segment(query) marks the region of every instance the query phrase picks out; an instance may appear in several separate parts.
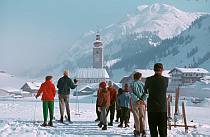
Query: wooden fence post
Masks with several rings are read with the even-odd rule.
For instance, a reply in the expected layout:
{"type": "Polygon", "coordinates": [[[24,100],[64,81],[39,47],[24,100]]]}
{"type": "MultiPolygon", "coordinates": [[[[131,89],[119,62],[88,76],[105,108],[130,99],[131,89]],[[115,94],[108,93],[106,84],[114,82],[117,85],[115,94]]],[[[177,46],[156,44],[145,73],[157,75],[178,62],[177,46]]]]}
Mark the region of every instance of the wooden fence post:
{"type": "Polygon", "coordinates": [[[185,103],[183,100],[182,105],[182,110],[184,122],[185,130],[186,134],[188,131],[187,120],[186,116],[185,103]]]}
{"type": "MultiPolygon", "coordinates": [[[[175,102],[175,106],[174,119],[174,125],[176,125],[177,120],[178,121],[177,117],[178,119],[178,114],[179,100],[179,86],[176,90],[175,102]]],[[[175,126],[175,127],[176,127],[177,126],[175,126]]]]}
{"type": "Polygon", "coordinates": [[[179,86],[176,90],[175,103],[175,115],[178,114],[178,110],[179,98],[179,86]]]}

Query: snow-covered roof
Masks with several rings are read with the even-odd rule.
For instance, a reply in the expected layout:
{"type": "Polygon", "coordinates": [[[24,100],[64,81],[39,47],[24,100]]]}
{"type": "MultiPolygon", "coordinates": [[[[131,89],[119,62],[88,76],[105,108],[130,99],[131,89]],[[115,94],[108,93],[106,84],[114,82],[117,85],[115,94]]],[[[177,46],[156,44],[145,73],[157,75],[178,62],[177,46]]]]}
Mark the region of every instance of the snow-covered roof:
{"type": "Polygon", "coordinates": [[[35,90],[39,90],[40,87],[42,83],[40,82],[36,82],[32,81],[34,82],[26,82],[26,84],[31,88],[29,89],[35,90]]]}
{"type": "Polygon", "coordinates": [[[124,76],[120,81],[119,83],[123,83],[127,81],[129,78],[129,76],[124,76]]]}
{"type": "Polygon", "coordinates": [[[122,84],[121,83],[117,83],[113,82],[113,86],[117,89],[122,88],[122,84]]]}
{"type": "MultiPolygon", "coordinates": [[[[146,78],[151,76],[155,74],[154,71],[155,70],[147,69],[134,69],[136,70],[132,73],[138,72],[142,74],[142,78],[146,78]]],[[[164,70],[162,75],[169,78],[170,77],[169,72],[171,71],[167,70],[164,70]]]]}
{"type": "Polygon", "coordinates": [[[84,78],[96,78],[101,79],[103,78],[108,79],[110,78],[106,70],[106,69],[89,68],[81,68],[77,70],[75,74],[76,78],[81,78],[79,79],[84,78]]]}
{"type": "Polygon", "coordinates": [[[201,80],[201,82],[210,83],[210,76],[205,76],[199,80],[201,80]]]}
{"type": "Polygon", "coordinates": [[[183,73],[199,73],[208,74],[209,73],[208,70],[207,70],[203,68],[179,68],[177,67],[173,69],[170,71],[170,73],[175,70],[177,70],[183,73]]]}
{"type": "Polygon", "coordinates": [[[94,88],[87,85],[88,86],[86,86],[79,90],[80,91],[93,91],[94,89],[94,88]]]}

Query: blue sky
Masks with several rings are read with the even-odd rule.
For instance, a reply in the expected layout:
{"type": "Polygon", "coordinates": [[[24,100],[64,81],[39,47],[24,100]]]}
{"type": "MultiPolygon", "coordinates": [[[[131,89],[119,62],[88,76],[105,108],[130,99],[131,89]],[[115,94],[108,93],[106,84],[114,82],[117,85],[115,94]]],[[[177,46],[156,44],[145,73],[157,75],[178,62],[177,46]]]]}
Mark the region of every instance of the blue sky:
{"type": "Polygon", "coordinates": [[[173,5],[182,10],[189,11],[210,12],[210,0],[0,0],[0,63],[0,69],[5,69],[14,72],[20,72],[24,69],[35,68],[42,68],[47,63],[55,63],[58,56],[62,53],[77,39],[85,32],[91,30],[95,30],[99,27],[103,27],[113,23],[117,22],[127,14],[135,11],[136,7],[141,4],[164,3],[173,5]],[[26,64],[27,68],[22,66],[26,64]]]}

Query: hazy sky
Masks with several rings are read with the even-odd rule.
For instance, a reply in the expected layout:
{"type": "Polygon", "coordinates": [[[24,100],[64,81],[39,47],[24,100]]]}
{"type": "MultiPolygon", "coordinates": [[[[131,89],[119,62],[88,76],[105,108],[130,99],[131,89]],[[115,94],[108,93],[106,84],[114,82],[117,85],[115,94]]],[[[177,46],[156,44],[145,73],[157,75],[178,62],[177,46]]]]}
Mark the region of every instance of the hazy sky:
{"type": "Polygon", "coordinates": [[[210,0],[0,0],[0,69],[4,69],[12,73],[18,74],[28,69],[38,69],[51,63],[56,63],[58,56],[64,52],[68,47],[85,32],[91,30],[95,30],[99,27],[103,27],[113,23],[117,22],[127,14],[135,11],[136,7],[141,4],[164,3],[173,5],[182,10],[189,11],[210,12],[210,0]]]}

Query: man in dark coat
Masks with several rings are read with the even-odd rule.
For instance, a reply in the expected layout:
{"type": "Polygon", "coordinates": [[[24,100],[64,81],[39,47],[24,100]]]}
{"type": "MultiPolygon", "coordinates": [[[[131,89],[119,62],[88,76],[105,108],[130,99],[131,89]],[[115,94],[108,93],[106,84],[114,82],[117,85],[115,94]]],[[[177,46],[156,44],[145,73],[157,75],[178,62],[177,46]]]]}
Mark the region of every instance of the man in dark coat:
{"type": "Polygon", "coordinates": [[[68,115],[68,120],[71,124],[72,122],[70,116],[69,99],[70,89],[74,89],[78,86],[76,85],[77,81],[78,80],[74,79],[74,83],[69,77],[69,73],[68,71],[64,71],[64,76],[58,80],[57,88],[58,88],[59,105],[61,118],[60,117],[60,122],[64,123],[64,107],[66,107],[67,117],[68,115]]]}
{"type": "Polygon", "coordinates": [[[155,73],[153,76],[147,78],[145,82],[145,87],[144,94],[149,94],[148,100],[147,101],[148,119],[149,126],[151,137],[158,137],[158,131],[160,137],[167,137],[167,124],[166,97],[166,93],[168,85],[168,78],[162,76],[163,69],[163,65],[161,63],[157,63],[154,65],[154,69],[155,73]]]}

